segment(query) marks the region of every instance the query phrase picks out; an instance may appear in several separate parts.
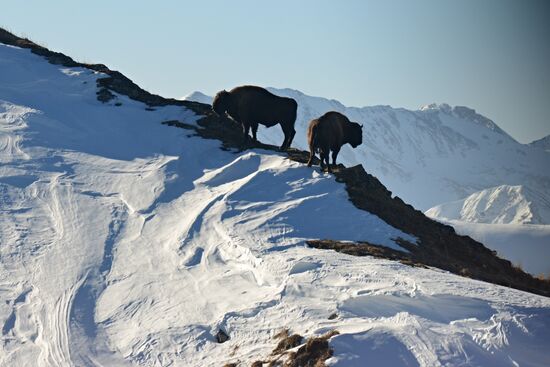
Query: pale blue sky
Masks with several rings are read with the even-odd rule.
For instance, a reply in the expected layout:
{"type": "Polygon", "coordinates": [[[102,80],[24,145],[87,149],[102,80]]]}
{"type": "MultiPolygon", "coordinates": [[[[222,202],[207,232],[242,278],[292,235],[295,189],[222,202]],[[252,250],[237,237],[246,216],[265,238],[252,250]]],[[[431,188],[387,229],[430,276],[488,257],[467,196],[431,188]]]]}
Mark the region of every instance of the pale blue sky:
{"type": "Polygon", "coordinates": [[[209,94],[245,83],[298,89],[307,94],[337,99],[346,105],[359,106],[382,104],[415,109],[424,104],[435,102],[469,106],[492,119],[515,138],[524,143],[550,134],[550,1],[467,0],[339,1],[302,0],[286,1],[92,1],[27,1],[4,1],[0,15],[0,25],[81,61],[103,63],[122,72],[147,90],[169,97],[180,97],[197,89],[209,94]]]}

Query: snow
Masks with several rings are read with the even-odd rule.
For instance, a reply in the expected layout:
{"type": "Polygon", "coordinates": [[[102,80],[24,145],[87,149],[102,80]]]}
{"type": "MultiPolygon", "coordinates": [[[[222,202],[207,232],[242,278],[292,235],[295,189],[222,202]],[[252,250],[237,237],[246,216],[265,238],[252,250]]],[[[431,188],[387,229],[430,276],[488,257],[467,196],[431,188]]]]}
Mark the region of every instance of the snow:
{"type": "Polygon", "coordinates": [[[369,213],[356,209],[348,200],[344,187],[330,176],[267,151],[221,151],[219,142],[189,135],[189,131],[161,125],[161,121],[178,119],[193,124],[199,117],[182,107],[169,106],[147,111],[143,105],[122,96],[104,105],[96,100],[96,79],[102,75],[86,69],[55,66],[26,50],[0,45],[0,318],[1,327],[0,360],[1,366],[133,366],[219,366],[236,360],[245,365],[268,356],[275,346],[272,336],[284,326],[307,337],[335,329],[341,332],[330,341],[336,352],[330,363],[337,366],[362,365],[369,361],[429,366],[458,365],[549,365],[546,349],[550,338],[550,299],[461,277],[434,269],[413,268],[387,260],[352,256],[309,248],[304,243],[305,239],[327,237],[339,240],[364,240],[400,249],[393,239],[399,237],[416,241],[369,213]],[[231,337],[225,344],[217,344],[213,337],[220,327],[231,337]],[[338,317],[329,321],[328,316],[336,311],[338,317]]]}
{"type": "Polygon", "coordinates": [[[547,135],[547,136],[529,143],[529,145],[538,149],[541,149],[547,151],[545,152],[550,152],[550,135],[547,135]]]}
{"type": "Polygon", "coordinates": [[[509,260],[531,274],[536,275],[542,274],[546,276],[550,274],[550,225],[543,223],[550,223],[550,203],[546,199],[527,189],[522,186],[511,186],[504,185],[473,193],[465,199],[439,205],[427,210],[425,214],[434,219],[453,226],[458,233],[472,237],[492,249],[497,251],[500,256],[509,260]]]}
{"type": "Polygon", "coordinates": [[[550,223],[550,202],[545,201],[545,197],[539,196],[521,186],[514,186],[503,185],[483,190],[470,195],[465,199],[438,205],[426,211],[425,214],[433,218],[447,220],[458,220],[475,223],[523,224],[541,224],[550,223]]]}
{"type": "Polygon", "coordinates": [[[446,224],[453,226],[458,234],[467,235],[479,241],[489,248],[497,251],[499,256],[509,260],[514,264],[521,267],[525,271],[535,275],[542,275],[546,277],[550,276],[550,230],[550,226],[546,225],[516,224],[496,224],[474,223],[457,220],[450,220],[448,221],[437,219],[446,224]]]}
{"type": "Polygon", "coordinates": [[[198,91],[195,91],[179,99],[182,100],[188,100],[198,102],[200,103],[211,104],[213,99],[212,97],[198,91]]]}

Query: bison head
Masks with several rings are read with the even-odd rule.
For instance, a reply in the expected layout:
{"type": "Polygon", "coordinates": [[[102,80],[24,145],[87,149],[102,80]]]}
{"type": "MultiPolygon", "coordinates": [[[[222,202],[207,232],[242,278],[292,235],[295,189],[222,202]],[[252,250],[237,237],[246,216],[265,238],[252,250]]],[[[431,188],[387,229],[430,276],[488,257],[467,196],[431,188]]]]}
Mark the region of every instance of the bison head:
{"type": "Polygon", "coordinates": [[[348,140],[351,146],[354,148],[362,144],[362,125],[359,124],[355,122],[351,122],[350,124],[350,128],[348,130],[348,140]]]}
{"type": "Polygon", "coordinates": [[[219,92],[218,92],[214,98],[212,105],[212,108],[214,112],[220,116],[224,116],[226,111],[228,110],[231,94],[228,92],[224,90],[219,92]]]}

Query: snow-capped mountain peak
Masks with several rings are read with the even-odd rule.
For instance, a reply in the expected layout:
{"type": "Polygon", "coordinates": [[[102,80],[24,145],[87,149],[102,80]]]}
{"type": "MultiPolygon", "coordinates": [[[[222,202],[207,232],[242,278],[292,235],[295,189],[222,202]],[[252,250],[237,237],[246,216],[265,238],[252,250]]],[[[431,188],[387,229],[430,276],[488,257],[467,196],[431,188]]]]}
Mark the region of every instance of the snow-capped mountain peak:
{"type": "Polygon", "coordinates": [[[213,97],[205,94],[199,91],[195,91],[185,96],[180,98],[182,100],[186,100],[191,101],[208,104],[212,104],[213,97]]]}
{"type": "Polygon", "coordinates": [[[449,112],[453,109],[452,108],[449,104],[445,103],[437,104],[439,103],[432,103],[421,106],[419,109],[421,111],[438,111],[449,112]]]}
{"type": "Polygon", "coordinates": [[[550,223],[550,202],[540,195],[520,185],[512,186],[506,185],[502,185],[497,187],[486,189],[472,194],[464,199],[443,204],[433,207],[426,211],[426,215],[436,219],[451,220],[459,220],[476,223],[523,224],[541,224],[550,223]]]}

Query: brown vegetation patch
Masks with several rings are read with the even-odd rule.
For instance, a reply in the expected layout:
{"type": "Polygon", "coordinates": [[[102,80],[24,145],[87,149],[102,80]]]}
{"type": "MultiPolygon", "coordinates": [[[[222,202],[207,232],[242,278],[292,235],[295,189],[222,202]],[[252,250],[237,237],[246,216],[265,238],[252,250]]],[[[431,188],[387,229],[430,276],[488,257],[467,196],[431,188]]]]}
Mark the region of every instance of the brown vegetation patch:
{"type": "Polygon", "coordinates": [[[296,347],[302,344],[303,338],[301,335],[297,334],[293,334],[282,338],[275,349],[273,350],[273,354],[279,354],[283,352],[296,347]]]}
{"type": "Polygon", "coordinates": [[[320,337],[311,338],[301,347],[295,352],[291,353],[284,365],[286,367],[325,367],[326,365],[324,362],[333,355],[333,351],[330,347],[328,341],[331,337],[339,333],[336,331],[332,331],[320,337]]]}

